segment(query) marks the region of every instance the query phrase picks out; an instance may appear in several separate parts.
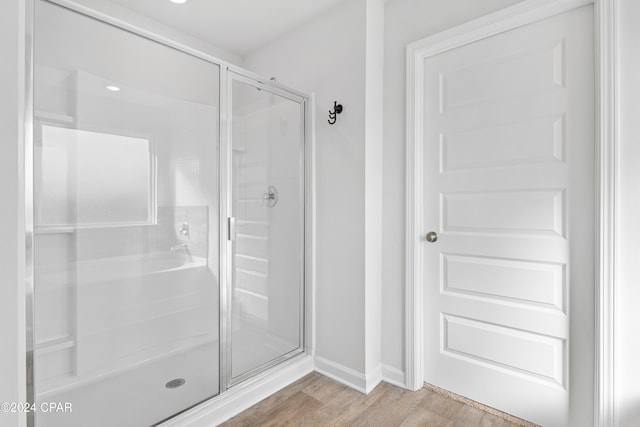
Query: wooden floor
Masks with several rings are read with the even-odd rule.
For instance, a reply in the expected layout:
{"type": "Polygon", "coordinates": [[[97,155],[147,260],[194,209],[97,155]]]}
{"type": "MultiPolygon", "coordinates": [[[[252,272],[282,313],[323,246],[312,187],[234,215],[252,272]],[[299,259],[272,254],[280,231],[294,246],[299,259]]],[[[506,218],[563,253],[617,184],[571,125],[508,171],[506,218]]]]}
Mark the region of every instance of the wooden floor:
{"type": "Polygon", "coordinates": [[[416,392],[408,391],[384,382],[380,384],[369,394],[365,395],[317,373],[312,373],[262,401],[223,424],[224,427],[251,426],[376,426],[384,427],[405,426],[454,427],[516,427],[517,425],[424,388],[416,392]]]}

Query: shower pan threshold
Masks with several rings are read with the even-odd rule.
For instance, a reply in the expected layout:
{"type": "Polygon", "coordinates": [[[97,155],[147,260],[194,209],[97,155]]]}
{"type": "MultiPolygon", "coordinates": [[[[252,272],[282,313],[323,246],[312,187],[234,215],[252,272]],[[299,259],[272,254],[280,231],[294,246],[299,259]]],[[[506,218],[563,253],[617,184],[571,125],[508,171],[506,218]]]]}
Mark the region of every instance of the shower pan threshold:
{"type": "Polygon", "coordinates": [[[223,393],[158,424],[157,427],[208,427],[219,424],[229,419],[308,374],[314,371],[313,357],[306,352],[302,352],[281,363],[254,376],[230,388],[223,393]]]}

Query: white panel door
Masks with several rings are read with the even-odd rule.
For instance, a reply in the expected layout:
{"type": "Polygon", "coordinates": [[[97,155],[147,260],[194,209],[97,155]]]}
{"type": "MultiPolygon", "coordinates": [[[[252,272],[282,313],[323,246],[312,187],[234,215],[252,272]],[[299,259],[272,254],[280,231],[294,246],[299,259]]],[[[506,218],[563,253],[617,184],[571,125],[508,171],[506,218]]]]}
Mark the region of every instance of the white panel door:
{"type": "Polygon", "coordinates": [[[425,59],[424,92],[424,232],[437,232],[436,242],[425,240],[425,381],[546,427],[574,425],[592,425],[594,249],[594,79],[592,6],[588,6],[463,46],[425,59]]]}

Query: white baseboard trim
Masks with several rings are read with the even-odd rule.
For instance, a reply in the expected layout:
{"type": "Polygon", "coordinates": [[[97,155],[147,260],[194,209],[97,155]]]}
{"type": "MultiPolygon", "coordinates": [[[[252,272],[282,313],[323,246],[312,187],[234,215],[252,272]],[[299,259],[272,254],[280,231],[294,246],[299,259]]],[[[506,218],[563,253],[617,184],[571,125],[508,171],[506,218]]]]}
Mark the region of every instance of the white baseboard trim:
{"type": "Polygon", "coordinates": [[[222,395],[213,398],[162,423],[158,427],[209,427],[218,425],[252,406],[267,397],[313,371],[313,358],[304,354],[258,375],[254,378],[231,388],[222,395]]]}
{"type": "Polygon", "coordinates": [[[362,393],[366,393],[366,379],[364,374],[355,370],[321,357],[317,356],[315,358],[315,371],[362,393]]]}
{"type": "Polygon", "coordinates": [[[389,365],[382,364],[382,380],[388,383],[405,389],[407,388],[406,384],[405,373],[401,370],[389,365]]]}
{"type": "Polygon", "coordinates": [[[365,389],[367,394],[371,392],[383,379],[382,372],[382,368],[380,364],[375,368],[366,374],[366,385],[365,389]]]}
{"type": "Polygon", "coordinates": [[[367,394],[377,385],[382,381],[382,370],[380,366],[372,370],[366,375],[360,372],[324,358],[317,356],[315,358],[315,371],[362,393],[367,394]]]}

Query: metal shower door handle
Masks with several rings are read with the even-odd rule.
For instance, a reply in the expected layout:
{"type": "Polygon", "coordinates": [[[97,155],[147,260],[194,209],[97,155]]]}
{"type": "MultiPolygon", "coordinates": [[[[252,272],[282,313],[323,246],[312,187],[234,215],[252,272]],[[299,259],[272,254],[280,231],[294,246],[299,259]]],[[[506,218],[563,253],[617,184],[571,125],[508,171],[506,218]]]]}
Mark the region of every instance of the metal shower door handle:
{"type": "Polygon", "coordinates": [[[230,241],[234,241],[236,236],[235,237],[236,232],[235,227],[235,217],[228,217],[227,220],[227,240],[230,241]]]}

